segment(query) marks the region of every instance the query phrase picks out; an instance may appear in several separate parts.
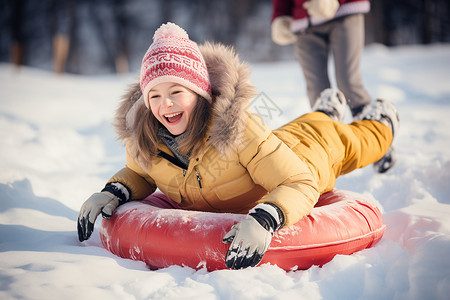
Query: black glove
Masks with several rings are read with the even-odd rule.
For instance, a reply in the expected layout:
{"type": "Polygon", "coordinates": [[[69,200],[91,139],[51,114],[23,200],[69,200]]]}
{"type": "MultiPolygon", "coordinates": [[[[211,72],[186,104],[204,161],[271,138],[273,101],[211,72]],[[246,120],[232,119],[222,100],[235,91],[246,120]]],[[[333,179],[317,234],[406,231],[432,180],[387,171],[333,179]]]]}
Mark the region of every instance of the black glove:
{"type": "Polygon", "coordinates": [[[228,233],[224,236],[223,241],[225,244],[231,243],[230,247],[227,253],[225,261],[227,268],[234,269],[238,269],[256,266],[262,259],[270,244],[274,231],[280,228],[284,222],[283,214],[279,208],[272,204],[259,204],[249,212],[249,214],[240,222],[234,225],[228,233]]]}
{"type": "Polygon", "coordinates": [[[115,208],[120,204],[128,200],[130,194],[128,189],[123,185],[119,183],[108,183],[101,193],[95,193],[88,198],[81,207],[78,217],[78,223],[77,225],[78,235],[80,242],[89,239],[94,229],[94,224],[97,217],[101,212],[103,217],[107,219],[111,217],[115,208]]]}

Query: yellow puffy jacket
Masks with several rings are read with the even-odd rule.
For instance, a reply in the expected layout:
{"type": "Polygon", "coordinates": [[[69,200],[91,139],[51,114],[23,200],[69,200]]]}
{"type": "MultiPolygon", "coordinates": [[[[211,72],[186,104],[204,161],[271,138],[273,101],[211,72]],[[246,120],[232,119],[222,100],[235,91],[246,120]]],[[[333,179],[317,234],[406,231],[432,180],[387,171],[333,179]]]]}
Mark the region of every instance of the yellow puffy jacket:
{"type": "MultiPolygon", "coordinates": [[[[132,87],[117,111],[116,126],[120,138],[125,141],[127,150],[126,166],[112,177],[109,182],[120,182],[130,188],[132,200],[144,198],[159,188],[163,193],[186,209],[216,212],[246,213],[257,204],[267,202],[277,205],[285,216],[285,226],[290,226],[309,213],[316,203],[320,194],[332,189],[338,176],[377,161],[387,150],[392,140],[390,129],[383,124],[373,121],[360,121],[350,125],[332,121],[327,115],[317,112],[307,114],[272,132],[260,118],[249,111],[249,102],[256,94],[254,88],[250,83],[248,67],[242,63],[232,49],[216,44],[206,44],[199,46],[206,61],[214,96],[213,114],[205,146],[196,156],[190,158],[189,168],[185,170],[162,157],[156,157],[150,162],[137,161],[134,144],[136,134],[132,125],[135,118],[139,118],[137,106],[144,106],[138,83],[132,87]]],[[[169,155],[174,156],[162,142],[159,149],[169,155]]]]}

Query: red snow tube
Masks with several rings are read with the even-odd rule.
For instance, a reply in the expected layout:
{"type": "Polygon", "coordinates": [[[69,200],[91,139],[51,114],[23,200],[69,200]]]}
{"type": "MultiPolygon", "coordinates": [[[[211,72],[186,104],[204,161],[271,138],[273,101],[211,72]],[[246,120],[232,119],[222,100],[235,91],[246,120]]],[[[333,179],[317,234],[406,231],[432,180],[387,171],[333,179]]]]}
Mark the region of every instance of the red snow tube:
{"type": "MultiPolygon", "coordinates": [[[[226,269],[224,259],[229,246],[222,243],[222,238],[234,224],[242,219],[245,215],[218,213],[213,213],[162,208],[153,206],[167,197],[161,194],[154,194],[145,200],[129,202],[117,208],[113,216],[108,220],[103,219],[100,231],[101,240],[105,248],[120,257],[143,261],[153,269],[162,268],[174,265],[187,266],[197,269],[206,267],[208,271],[226,269]]],[[[276,232],[261,264],[268,263],[276,265],[285,270],[307,269],[313,265],[322,265],[328,262],[337,254],[349,254],[374,246],[381,238],[386,228],[379,210],[374,202],[361,194],[340,190],[334,190],[321,196],[318,203],[311,213],[292,226],[276,232]]]]}

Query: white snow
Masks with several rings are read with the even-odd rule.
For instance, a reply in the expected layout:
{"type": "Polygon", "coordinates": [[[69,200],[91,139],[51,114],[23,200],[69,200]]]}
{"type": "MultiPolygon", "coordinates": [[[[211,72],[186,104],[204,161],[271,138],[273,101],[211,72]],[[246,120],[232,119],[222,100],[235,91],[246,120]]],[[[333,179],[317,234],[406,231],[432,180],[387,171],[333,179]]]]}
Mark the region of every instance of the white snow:
{"type": "MultiPolygon", "coordinates": [[[[8,64],[0,64],[0,299],[300,299],[448,299],[450,289],[450,45],[415,46],[391,48],[373,44],[365,49],[362,64],[364,81],[371,95],[390,99],[397,104],[401,117],[401,126],[395,144],[399,159],[395,169],[384,175],[375,174],[370,166],[339,178],[336,187],[370,195],[380,203],[387,228],[385,236],[377,246],[349,256],[338,256],[322,268],[314,267],[308,270],[287,272],[269,265],[237,271],[226,270],[211,272],[175,266],[155,271],[149,270],[144,263],[118,258],[101,247],[98,223],[91,239],[83,243],[77,241],[76,220],[78,210],[87,197],[102,188],[106,180],[124,165],[124,148],[116,141],[111,122],[120,97],[137,75],[92,77],[68,75],[61,76],[25,67],[18,71],[8,64]]],[[[252,81],[263,94],[252,103],[273,129],[310,110],[304,91],[305,86],[300,68],[295,61],[252,65],[252,81]]]]}

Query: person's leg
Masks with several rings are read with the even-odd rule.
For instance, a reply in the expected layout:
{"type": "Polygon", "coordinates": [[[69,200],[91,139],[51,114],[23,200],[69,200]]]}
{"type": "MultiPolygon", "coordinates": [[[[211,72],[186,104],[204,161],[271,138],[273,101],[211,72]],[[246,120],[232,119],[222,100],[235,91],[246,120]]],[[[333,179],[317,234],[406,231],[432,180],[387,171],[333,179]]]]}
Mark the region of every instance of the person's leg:
{"type": "MultiPolygon", "coordinates": [[[[381,122],[390,127],[394,137],[397,133],[399,128],[399,121],[400,121],[398,112],[395,106],[391,102],[381,99],[377,99],[375,102],[361,113],[359,114],[358,118],[364,120],[376,120],[381,122]]],[[[395,149],[391,146],[384,156],[379,160],[373,164],[375,171],[379,173],[384,173],[391,169],[395,165],[397,158],[395,149]]]]}
{"type": "Polygon", "coordinates": [[[364,46],[364,16],[360,14],[340,18],[329,24],[333,26],[330,32],[330,47],[334,58],[336,82],[339,89],[343,92],[347,99],[348,104],[352,112],[353,116],[357,115],[366,105],[370,104],[371,100],[370,96],[366,90],[363,83],[360,67],[360,61],[364,46]]]}
{"type": "Polygon", "coordinates": [[[342,142],[345,147],[345,154],[341,163],[341,169],[339,174],[335,176],[346,174],[358,168],[362,168],[379,160],[388,151],[393,139],[392,133],[389,127],[377,121],[371,120],[365,120],[363,121],[356,121],[349,125],[345,124],[341,125],[338,131],[342,142]]]}
{"type": "MultiPolygon", "coordinates": [[[[362,115],[362,120],[354,122],[348,125],[340,122],[335,122],[334,127],[345,150],[343,158],[339,164],[337,161],[332,162],[336,177],[340,175],[348,173],[356,169],[361,168],[373,163],[377,164],[382,157],[385,157],[392,143],[394,136],[398,133],[399,125],[399,115],[395,106],[392,102],[378,98],[362,115]],[[337,163],[341,169],[335,167],[337,163]]],[[[330,153],[341,150],[341,144],[335,138],[331,129],[326,131],[322,131],[322,135],[326,141],[333,141],[327,144],[330,153]],[[328,131],[330,134],[327,138],[328,131]]]]}
{"type": "Polygon", "coordinates": [[[328,38],[327,34],[321,32],[316,28],[309,28],[306,32],[298,34],[296,43],[294,45],[294,49],[297,59],[300,64],[305,78],[308,98],[309,98],[311,107],[314,105],[316,100],[324,89],[329,88],[330,84],[328,74],[328,63],[329,51],[328,38]]]}
{"type": "Polygon", "coordinates": [[[306,114],[274,131],[274,133],[284,142],[303,160],[309,165],[310,169],[318,183],[320,192],[323,193],[329,191],[334,187],[337,177],[373,163],[380,159],[388,149],[392,141],[392,133],[390,128],[380,122],[372,120],[357,121],[350,124],[334,121],[324,113],[320,112],[314,112],[306,114]]]}

